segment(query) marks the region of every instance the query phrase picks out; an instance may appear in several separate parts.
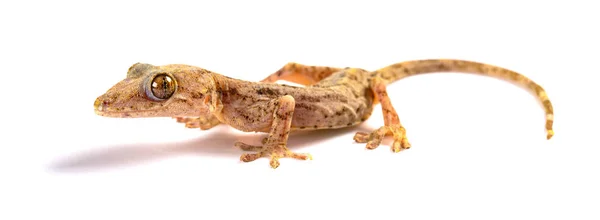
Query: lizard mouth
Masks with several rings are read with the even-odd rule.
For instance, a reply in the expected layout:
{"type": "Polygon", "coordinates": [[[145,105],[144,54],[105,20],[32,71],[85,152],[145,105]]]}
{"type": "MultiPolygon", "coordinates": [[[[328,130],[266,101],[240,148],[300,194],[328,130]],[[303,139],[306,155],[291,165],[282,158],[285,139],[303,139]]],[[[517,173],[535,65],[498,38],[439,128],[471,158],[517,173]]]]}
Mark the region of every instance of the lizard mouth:
{"type": "Polygon", "coordinates": [[[100,116],[107,117],[124,118],[134,117],[129,112],[125,112],[109,111],[99,109],[95,109],[94,113],[100,116]]]}
{"type": "Polygon", "coordinates": [[[135,105],[132,106],[121,104],[116,105],[107,100],[100,97],[95,100],[94,105],[94,111],[96,115],[107,117],[120,118],[138,118],[161,117],[177,117],[181,116],[192,117],[196,117],[208,111],[208,110],[202,112],[202,108],[198,108],[197,111],[191,112],[185,111],[181,111],[182,108],[177,108],[169,110],[170,108],[163,106],[157,105],[152,108],[144,109],[136,108],[135,105]]]}
{"type": "Polygon", "coordinates": [[[127,118],[146,117],[151,117],[153,111],[151,110],[138,110],[116,109],[112,109],[100,106],[99,107],[94,109],[95,114],[105,117],[122,118],[127,118]]]}

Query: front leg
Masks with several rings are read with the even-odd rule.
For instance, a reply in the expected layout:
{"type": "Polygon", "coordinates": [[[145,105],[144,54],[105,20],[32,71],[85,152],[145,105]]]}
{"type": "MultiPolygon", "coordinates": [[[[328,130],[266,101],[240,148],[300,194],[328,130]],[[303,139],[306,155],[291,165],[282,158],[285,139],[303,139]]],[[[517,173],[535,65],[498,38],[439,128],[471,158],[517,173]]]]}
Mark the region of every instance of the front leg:
{"type": "Polygon", "coordinates": [[[251,151],[257,151],[257,153],[245,153],[239,159],[244,162],[248,162],[253,161],[261,157],[266,156],[270,156],[270,165],[272,168],[276,168],[280,165],[279,158],[283,158],[285,157],[299,159],[303,160],[312,159],[311,154],[301,154],[292,152],[286,147],[295,106],[295,101],[293,97],[289,95],[280,97],[276,102],[271,128],[268,137],[263,142],[262,146],[249,145],[241,142],[236,142],[235,146],[239,147],[244,150],[251,151]]]}
{"type": "Polygon", "coordinates": [[[387,135],[393,135],[394,141],[392,148],[392,152],[398,152],[402,149],[407,149],[411,147],[406,136],[406,130],[401,124],[398,116],[393,106],[392,105],[387,93],[386,86],[382,79],[378,78],[374,78],[371,82],[371,89],[375,96],[375,100],[381,102],[382,111],[384,118],[384,126],[370,133],[361,132],[357,132],[353,139],[359,143],[367,143],[366,148],[369,149],[374,149],[379,146],[383,138],[387,135]]]}
{"type": "Polygon", "coordinates": [[[208,130],[220,124],[220,122],[213,114],[207,116],[193,117],[175,117],[176,121],[180,123],[184,123],[187,128],[199,128],[202,130],[208,130]]]}

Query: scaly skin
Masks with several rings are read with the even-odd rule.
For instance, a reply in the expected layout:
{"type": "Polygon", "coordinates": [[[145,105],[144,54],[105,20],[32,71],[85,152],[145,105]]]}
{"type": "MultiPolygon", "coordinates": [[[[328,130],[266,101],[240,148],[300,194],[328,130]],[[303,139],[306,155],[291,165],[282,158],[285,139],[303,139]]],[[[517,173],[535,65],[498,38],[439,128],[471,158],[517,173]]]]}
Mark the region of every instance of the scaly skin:
{"type": "Polygon", "coordinates": [[[260,147],[238,142],[234,144],[244,150],[258,152],[243,154],[240,159],[246,162],[252,161],[264,156],[270,157],[270,164],[273,169],[279,166],[278,158],[287,157],[306,160],[313,158],[308,154],[293,153],[286,148],[289,132],[298,130],[333,129],[357,125],[369,118],[375,105],[380,103],[384,117],[384,125],[372,132],[357,132],[353,139],[360,143],[365,143],[368,149],[377,148],[385,135],[392,135],[394,142],[391,148],[394,153],[411,147],[404,129],[386,91],[386,85],[406,77],[420,74],[440,72],[462,72],[490,76],[514,83],[533,93],[542,104],[546,114],[547,139],[552,138],[553,109],[550,101],[542,87],[526,77],[516,72],[492,65],[464,60],[433,59],[401,62],[371,72],[357,68],[341,68],[317,66],[309,66],[293,63],[289,63],[260,82],[253,82],[230,78],[198,67],[176,64],[160,66],[138,63],[130,67],[126,78],[112,87],[104,94],[96,99],[94,106],[96,114],[103,116],[128,118],[139,117],[172,117],[189,128],[209,129],[222,123],[245,132],[264,132],[269,134],[260,147]],[[284,80],[305,85],[300,87],[272,83],[278,80],[284,80]]]}

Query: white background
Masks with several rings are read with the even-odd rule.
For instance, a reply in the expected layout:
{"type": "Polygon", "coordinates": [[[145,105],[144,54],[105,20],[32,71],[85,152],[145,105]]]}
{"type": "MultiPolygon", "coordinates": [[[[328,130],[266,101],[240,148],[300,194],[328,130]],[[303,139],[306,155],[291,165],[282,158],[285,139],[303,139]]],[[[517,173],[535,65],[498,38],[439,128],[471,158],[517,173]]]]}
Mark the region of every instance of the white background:
{"type": "Polygon", "coordinates": [[[260,1],[207,3],[104,1],[93,3],[81,1],[0,2],[0,39],[2,107],[0,210],[3,219],[305,219],[321,217],[382,219],[599,219],[600,200],[598,169],[598,82],[598,8],[583,1],[399,1],[395,2],[260,1]],[[238,162],[242,151],[232,146],[238,140],[257,144],[265,134],[244,133],[222,126],[206,132],[189,129],[171,119],[113,119],[96,116],[93,111],[93,100],[124,77],[129,66],[137,61],[155,64],[182,63],[198,66],[233,77],[249,80],[261,79],[291,61],[310,65],[349,66],[373,70],[400,61],[431,58],[450,58],[474,60],[513,69],[530,77],[546,89],[555,107],[555,138],[545,141],[543,110],[531,94],[509,83],[489,78],[463,74],[433,74],[405,79],[390,85],[389,92],[414,148],[397,154],[390,153],[388,142],[372,152],[353,142],[352,137],[355,131],[369,131],[383,125],[379,107],[370,120],[356,128],[295,134],[290,137],[289,147],[296,152],[310,152],[315,159],[311,161],[282,160],[279,169],[270,169],[266,157],[250,163],[238,162]]]}

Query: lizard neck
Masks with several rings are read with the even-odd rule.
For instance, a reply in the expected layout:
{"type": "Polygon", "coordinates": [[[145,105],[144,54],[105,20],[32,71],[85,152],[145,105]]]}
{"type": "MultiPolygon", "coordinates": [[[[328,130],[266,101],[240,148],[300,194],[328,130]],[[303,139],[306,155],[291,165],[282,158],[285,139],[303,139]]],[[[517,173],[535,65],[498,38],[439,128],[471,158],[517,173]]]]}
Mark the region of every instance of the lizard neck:
{"type": "Polygon", "coordinates": [[[239,85],[245,85],[251,83],[251,82],[235,79],[216,73],[212,73],[211,76],[214,83],[214,87],[207,97],[206,96],[205,102],[208,106],[210,113],[216,116],[220,121],[224,121],[223,110],[224,107],[223,98],[228,95],[231,91],[235,91],[239,85]]]}

